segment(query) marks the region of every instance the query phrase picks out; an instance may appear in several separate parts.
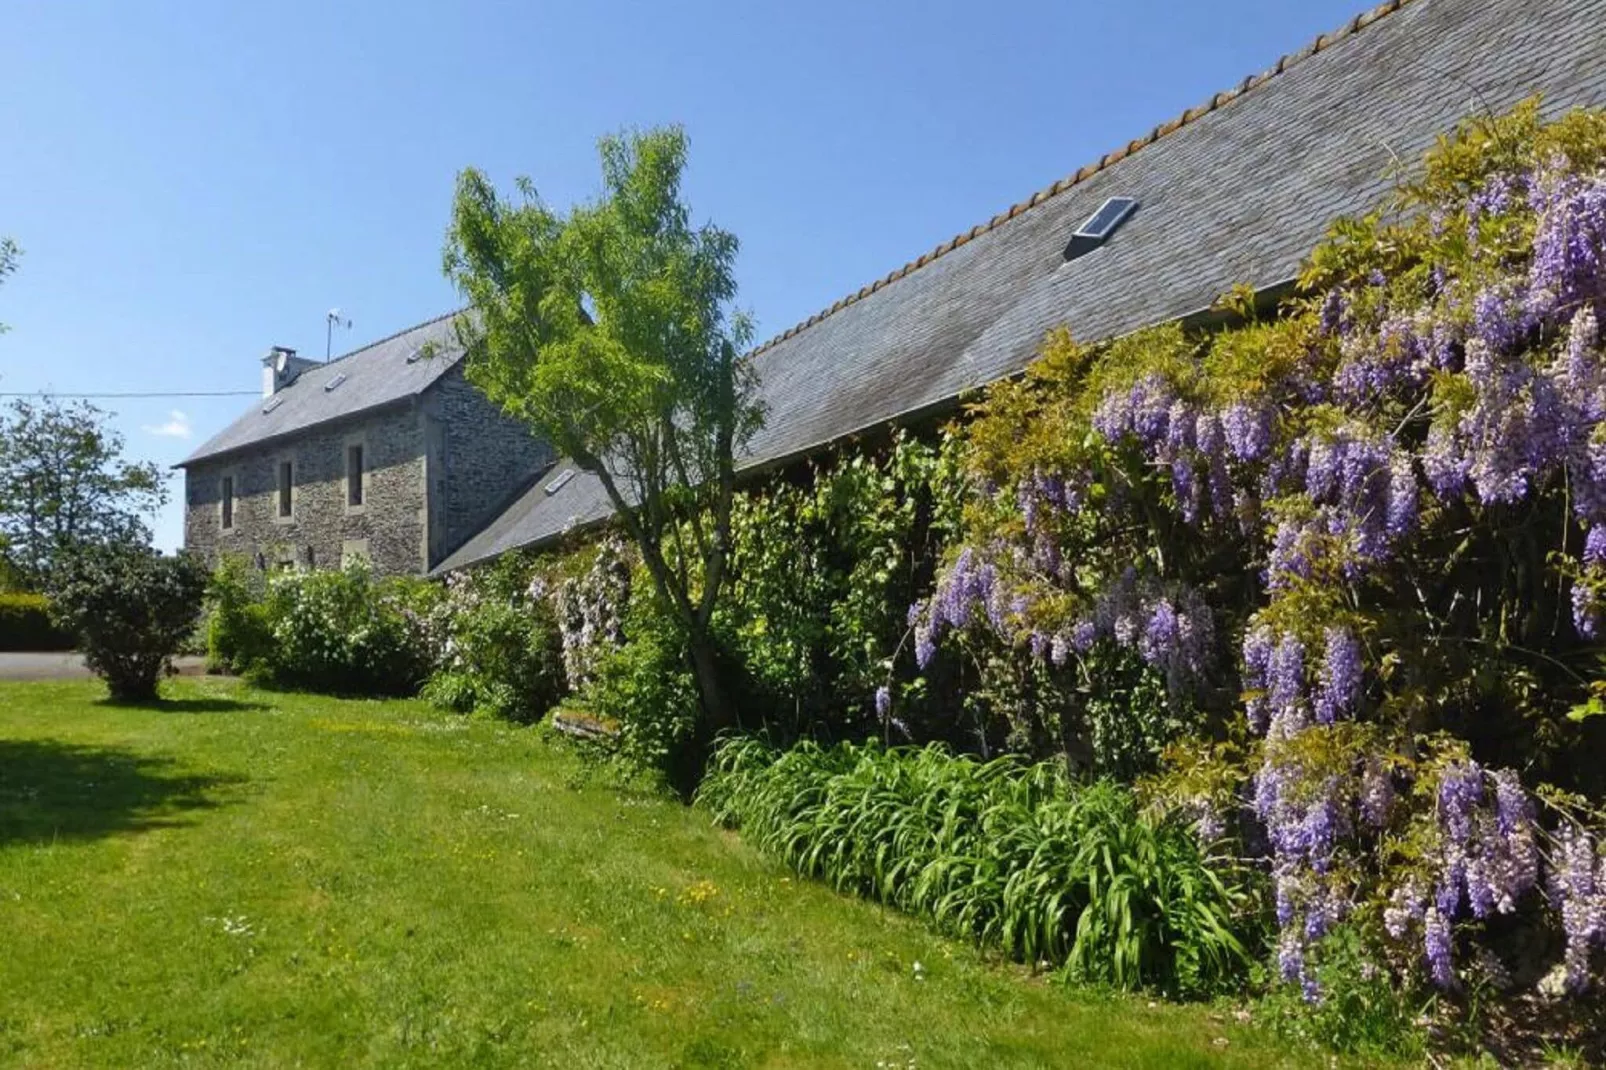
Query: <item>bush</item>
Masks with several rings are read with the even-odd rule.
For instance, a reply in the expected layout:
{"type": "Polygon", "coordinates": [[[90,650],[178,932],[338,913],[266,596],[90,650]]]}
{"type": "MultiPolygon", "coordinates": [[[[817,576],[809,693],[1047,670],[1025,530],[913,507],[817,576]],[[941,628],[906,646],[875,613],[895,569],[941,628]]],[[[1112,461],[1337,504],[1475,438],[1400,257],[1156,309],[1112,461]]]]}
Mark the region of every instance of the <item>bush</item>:
{"type": "Polygon", "coordinates": [[[1417,1022],[1432,1001],[1395,988],[1387,971],[1376,967],[1370,950],[1378,944],[1378,937],[1365,937],[1357,926],[1349,923],[1334,930],[1323,940],[1323,957],[1305,992],[1288,985],[1274,992],[1264,1005],[1278,1034],[1332,1051],[1370,1058],[1421,1057],[1424,1039],[1417,1022]]]}
{"type": "MultiPolygon", "coordinates": [[[[1378,212],[1336,223],[1308,258],[1298,286],[1273,304],[1242,288],[1223,296],[1210,328],[1174,323],[1090,345],[1055,330],[1025,375],[990,386],[960,430],[968,488],[961,533],[908,618],[917,667],[967,682],[988,657],[1017,667],[1016,680],[1076,680],[1049,693],[1020,685],[1005,695],[1049,730],[1013,733],[1012,747],[1066,742],[1122,776],[1145,771],[1158,747],[1213,755],[1217,770],[1162,768],[1163,789],[1210,826],[1241,829],[1276,881],[1279,977],[1318,992],[1329,931],[1344,918],[1372,917],[1370,963],[1405,992],[1429,984],[1465,1007],[1481,959],[1492,953],[1525,990],[1542,982],[1574,997],[1599,983],[1606,958],[1606,856],[1606,477],[1606,344],[1606,111],[1577,109],[1548,124],[1532,101],[1503,118],[1478,117],[1439,142],[1378,212]],[[1113,647],[1146,671],[1126,703],[1113,647]],[[1244,790],[1186,796],[1183,780],[1244,790]]],[[[975,702],[978,736],[1001,705],[975,702]]]]}
{"type": "MultiPolygon", "coordinates": [[[[439,651],[430,620],[440,592],[428,581],[398,578],[375,582],[365,567],[355,566],[340,570],[288,571],[269,578],[261,613],[267,629],[266,646],[254,653],[247,669],[251,677],[269,685],[340,694],[403,696],[417,693],[435,665],[439,651]]],[[[256,634],[248,631],[250,643],[256,634]]]]}
{"type": "Polygon", "coordinates": [[[656,605],[646,583],[637,583],[623,624],[627,640],[600,659],[595,678],[579,693],[576,703],[618,725],[612,743],[614,756],[632,772],[661,773],[680,792],[690,795],[700,771],[697,737],[700,705],[696,684],[688,665],[684,638],[674,621],[656,605]]]}
{"type": "MultiPolygon", "coordinates": [[[[811,465],[803,481],[778,480],[737,496],[733,507],[729,588],[716,624],[723,643],[743,670],[735,690],[746,711],[760,711],[771,736],[858,735],[876,729],[876,691],[888,681],[908,606],[933,565],[940,537],[956,520],[955,452],[900,433],[883,453],[828,458],[811,465]]],[[[902,718],[951,720],[954,711],[940,701],[952,692],[937,688],[925,693],[937,702],[899,704],[902,718]]]]}
{"type": "Polygon", "coordinates": [[[496,567],[482,575],[451,577],[444,624],[445,644],[441,666],[426,684],[422,695],[437,706],[462,712],[475,711],[509,721],[529,724],[539,719],[566,694],[563,644],[552,608],[547,600],[530,597],[528,588],[511,568],[496,567]]]}
{"type": "Polygon", "coordinates": [[[942,930],[994,946],[1020,961],[1062,963],[1065,977],[1123,988],[1148,987],[1179,995],[1200,996],[1224,990],[1245,975],[1252,958],[1243,938],[1252,901],[1237,870],[1226,862],[1214,867],[1190,832],[1179,825],[1144,815],[1131,792],[1110,782],[1076,787],[1055,764],[1025,765],[1010,757],[982,763],[938,747],[886,749],[874,743],[823,748],[809,741],[781,754],[749,738],[723,745],[699,795],[718,819],[804,874],[934,921],[942,930]]]}
{"type": "Polygon", "coordinates": [[[190,633],[200,613],[207,575],[201,561],[183,553],[169,558],[148,547],[132,544],[108,544],[83,547],[65,561],[53,581],[51,595],[52,609],[59,626],[75,635],[90,669],[106,680],[114,701],[147,701],[157,697],[157,681],[178,647],[190,633]]]}
{"type": "Polygon", "coordinates": [[[44,595],[16,592],[0,594],[0,651],[69,651],[73,644],[72,636],[56,626],[51,616],[49,600],[44,595]]]}
{"type": "Polygon", "coordinates": [[[272,633],[262,601],[264,580],[243,557],[226,554],[214,571],[207,590],[207,615],[205,623],[205,644],[209,670],[242,674],[264,659],[272,642],[272,633]]]}

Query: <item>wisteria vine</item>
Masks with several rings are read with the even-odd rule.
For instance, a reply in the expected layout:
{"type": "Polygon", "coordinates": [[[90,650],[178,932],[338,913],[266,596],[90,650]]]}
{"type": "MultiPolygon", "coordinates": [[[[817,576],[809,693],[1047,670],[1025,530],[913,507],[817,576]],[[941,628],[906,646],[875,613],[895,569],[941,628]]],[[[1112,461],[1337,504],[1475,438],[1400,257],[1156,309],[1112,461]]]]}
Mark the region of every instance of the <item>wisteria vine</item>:
{"type": "MultiPolygon", "coordinates": [[[[1572,619],[1541,657],[1584,679],[1564,658],[1587,654],[1606,624],[1606,358],[1599,322],[1606,309],[1606,116],[1581,111],[1547,127],[1528,106],[1501,120],[1481,120],[1436,150],[1393,214],[1339,225],[1312,257],[1299,296],[1268,320],[1241,301],[1238,325],[1202,339],[1173,326],[1097,348],[1053,338],[1027,381],[999,386],[978,410],[968,537],[909,616],[916,666],[926,671],[952,634],[980,633],[1060,669],[1103,641],[1133,650],[1177,692],[1239,692],[1236,719],[1217,730],[1250,741],[1246,807],[1264,833],[1280,931],[1276,956],[1281,975],[1321,998],[1312,956],[1331,929],[1375,903],[1402,965],[1448,990],[1461,984],[1457,953],[1489,919],[1534,908],[1556,921],[1561,937],[1560,988],[1578,993],[1592,982],[1593,952],[1606,946],[1606,872],[1593,804],[1563,805],[1502,763],[1480,764],[1464,741],[1424,734],[1420,681],[1441,644],[1486,642],[1452,623],[1510,612],[1464,591],[1427,592],[1431,570],[1453,568],[1469,544],[1524,529],[1555,534],[1543,578],[1524,590],[1558,587],[1572,619]]],[[[1211,835],[1226,827],[1208,807],[1199,823],[1211,835]]]]}

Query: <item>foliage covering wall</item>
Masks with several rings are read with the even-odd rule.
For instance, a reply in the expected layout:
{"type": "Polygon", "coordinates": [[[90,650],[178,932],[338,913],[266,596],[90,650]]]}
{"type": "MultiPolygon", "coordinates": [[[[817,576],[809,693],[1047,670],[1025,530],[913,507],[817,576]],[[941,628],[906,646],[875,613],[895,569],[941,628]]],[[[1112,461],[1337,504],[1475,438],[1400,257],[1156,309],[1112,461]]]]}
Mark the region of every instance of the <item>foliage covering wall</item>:
{"type": "Polygon", "coordinates": [[[1024,379],[994,387],[943,445],[901,440],[881,456],[840,459],[807,480],[749,495],[741,505],[733,588],[720,629],[747,682],[744,712],[774,735],[880,734],[893,741],[944,738],[972,750],[1064,755],[1073,770],[1140,779],[1155,805],[1191,812],[1203,837],[1235,837],[1265,857],[1275,884],[1281,973],[1319,997],[1315,967],[1329,932],[1359,928],[1395,975],[1451,989],[1484,982],[1577,991],[1590,985],[1606,935],[1606,871],[1598,847],[1605,750],[1600,634],[1606,607],[1606,371],[1599,326],[1606,285],[1606,117],[1578,112],[1546,126],[1531,107],[1447,137],[1392,203],[1365,219],[1341,222],[1311,256],[1297,293],[1266,314],[1244,293],[1224,298],[1231,325],[1207,333],[1166,326],[1093,347],[1059,333],[1024,379]]]}
{"type": "Polygon", "coordinates": [[[1012,650],[1028,707],[1045,726],[1087,739],[1101,662],[1124,651],[1162,680],[1183,744],[1152,787],[1158,798],[1195,810],[1203,836],[1243,832],[1268,855],[1276,890],[1281,974],[1319,995],[1312,967],[1325,936],[1345,922],[1371,929],[1393,970],[1451,989],[1478,979],[1585,989],[1606,932],[1606,870],[1597,845],[1603,750],[1599,639],[1606,593],[1606,369],[1598,322],[1606,292],[1606,117],[1579,112],[1546,127],[1529,107],[1499,121],[1480,121],[1442,143],[1387,210],[1339,225],[1311,257],[1297,297],[1262,319],[1244,294],[1227,299],[1240,324],[1203,337],[1169,326],[1091,348],[1060,334],[1024,380],[991,390],[964,434],[972,484],[963,537],[929,598],[912,610],[919,663],[929,667],[983,645],[1012,650]],[[1472,957],[1473,944],[1523,955],[1472,957]]]}
{"type": "MultiPolygon", "coordinates": [[[[1222,299],[1226,325],[1202,332],[1169,325],[1094,346],[1058,332],[1023,379],[994,386],[950,432],[825,459],[809,471],[741,495],[734,508],[731,586],[715,621],[745,729],[775,741],[879,738],[1062,760],[1067,773],[1135,783],[1153,811],[1186,816],[1205,843],[1261,862],[1275,893],[1277,971],[1315,1001],[1330,948],[1364,946],[1370,971],[1455,993],[1491,986],[1564,995],[1595,983],[1606,938],[1606,864],[1600,850],[1606,766],[1606,378],[1606,115],[1578,112],[1544,125],[1530,106],[1447,137],[1387,207],[1333,227],[1292,295],[1269,312],[1244,293],[1222,299]]],[[[454,582],[436,619],[447,653],[430,686],[438,701],[530,720],[561,700],[613,723],[626,755],[671,768],[695,738],[696,701],[672,622],[655,605],[625,547],[610,540],[563,555],[513,560],[454,582]]]]}

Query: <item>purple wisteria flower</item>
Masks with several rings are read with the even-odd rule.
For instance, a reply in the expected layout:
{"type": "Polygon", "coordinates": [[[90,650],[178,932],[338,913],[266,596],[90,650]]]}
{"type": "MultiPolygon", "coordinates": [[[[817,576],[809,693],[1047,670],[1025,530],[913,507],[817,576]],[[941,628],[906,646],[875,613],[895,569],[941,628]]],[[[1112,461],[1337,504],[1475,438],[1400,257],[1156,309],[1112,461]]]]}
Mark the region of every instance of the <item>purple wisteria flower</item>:
{"type": "Polygon", "coordinates": [[[1070,647],[1082,653],[1100,638],[1107,638],[1119,645],[1135,649],[1147,664],[1165,673],[1168,686],[1174,695],[1207,673],[1214,658],[1214,618],[1208,606],[1197,593],[1184,588],[1168,589],[1152,578],[1142,578],[1130,567],[1099,596],[1093,614],[1076,622],[1068,639],[1070,647]]]}
{"type": "Polygon", "coordinates": [[[1529,285],[1533,291],[1548,296],[1550,307],[1571,309],[1586,301],[1599,300],[1606,291],[1606,194],[1606,180],[1598,176],[1584,180],[1558,171],[1541,176],[1532,189],[1531,200],[1540,215],[1535,233],[1529,285]]]}
{"type": "Polygon", "coordinates": [[[1266,731],[1269,721],[1269,701],[1266,694],[1271,659],[1276,647],[1276,638],[1270,629],[1264,625],[1257,625],[1247,632],[1243,641],[1242,651],[1244,662],[1243,684],[1247,690],[1254,692],[1246,704],[1246,716],[1251,730],[1258,734],[1266,731]]]}
{"type": "Polygon", "coordinates": [[[1424,955],[1434,982],[1445,989],[1455,984],[1451,924],[1466,913],[1478,919],[1515,912],[1519,899],[1537,887],[1540,861],[1532,800],[1512,770],[1488,771],[1469,759],[1448,763],[1440,772],[1434,815],[1439,840],[1436,881],[1430,895],[1414,878],[1393,890],[1384,917],[1386,931],[1395,939],[1403,939],[1413,924],[1421,923],[1424,955]]]}
{"type": "Polygon", "coordinates": [[[1455,982],[1451,926],[1448,920],[1436,907],[1428,907],[1423,916],[1424,950],[1431,976],[1435,984],[1444,989],[1451,988],[1455,982]]]}
{"type": "Polygon", "coordinates": [[[1395,801],[1395,793],[1392,776],[1382,761],[1372,758],[1366,762],[1362,772],[1359,805],[1362,820],[1372,829],[1381,829],[1387,826],[1395,801]]]}
{"type": "Polygon", "coordinates": [[[1235,401],[1222,411],[1220,421],[1226,445],[1235,459],[1249,464],[1260,460],[1269,452],[1272,439],[1272,413],[1270,407],[1235,401]]]}
{"type": "Polygon", "coordinates": [[[1278,641],[1267,667],[1267,698],[1270,716],[1268,730],[1271,735],[1282,738],[1290,738],[1305,726],[1308,721],[1305,700],[1304,644],[1296,635],[1286,634],[1278,641]]]}
{"type": "Polygon", "coordinates": [[[1551,877],[1551,895],[1559,905],[1565,939],[1564,961],[1566,985],[1572,992],[1582,991],[1589,984],[1591,952],[1598,946],[1606,945],[1606,862],[1601,856],[1591,834],[1569,822],[1559,831],[1557,857],[1551,877]]]}
{"type": "Polygon", "coordinates": [[[1329,626],[1325,633],[1325,649],[1314,706],[1315,720],[1322,724],[1331,724],[1341,717],[1352,713],[1360,694],[1362,682],[1362,658],[1360,644],[1349,629],[1329,626]]]}

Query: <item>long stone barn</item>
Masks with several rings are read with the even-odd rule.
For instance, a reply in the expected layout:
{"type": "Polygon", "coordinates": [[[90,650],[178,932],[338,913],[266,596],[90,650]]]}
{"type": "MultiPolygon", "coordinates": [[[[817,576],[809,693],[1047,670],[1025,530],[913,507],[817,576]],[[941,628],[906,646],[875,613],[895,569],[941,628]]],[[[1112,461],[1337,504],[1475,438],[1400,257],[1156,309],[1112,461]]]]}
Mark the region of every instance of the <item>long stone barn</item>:
{"type": "MultiPolygon", "coordinates": [[[[1438,136],[1477,113],[1499,113],[1534,95],[1550,117],[1577,106],[1606,106],[1606,0],[1391,0],[857,291],[758,348],[753,355],[768,416],[741,463],[748,480],[843,442],[952,412],[963,394],[1024,369],[1047,329],[1066,323],[1080,339],[1110,338],[1158,323],[1204,318],[1217,297],[1239,283],[1270,295],[1287,288],[1332,219],[1366,212],[1387,197],[1397,161],[1418,161],[1438,136]]],[[[241,553],[261,564],[334,565],[360,556],[381,573],[437,574],[488,560],[515,548],[543,546],[606,520],[612,509],[600,483],[503,416],[466,382],[449,315],[321,364],[277,348],[263,358],[263,399],[181,464],[186,474],[186,547],[210,555],[241,553]]]]}

